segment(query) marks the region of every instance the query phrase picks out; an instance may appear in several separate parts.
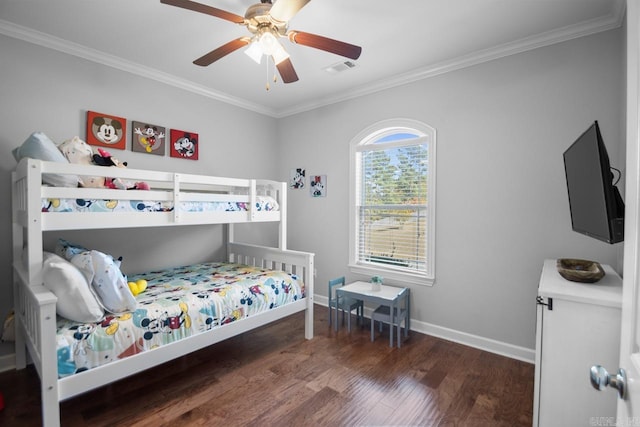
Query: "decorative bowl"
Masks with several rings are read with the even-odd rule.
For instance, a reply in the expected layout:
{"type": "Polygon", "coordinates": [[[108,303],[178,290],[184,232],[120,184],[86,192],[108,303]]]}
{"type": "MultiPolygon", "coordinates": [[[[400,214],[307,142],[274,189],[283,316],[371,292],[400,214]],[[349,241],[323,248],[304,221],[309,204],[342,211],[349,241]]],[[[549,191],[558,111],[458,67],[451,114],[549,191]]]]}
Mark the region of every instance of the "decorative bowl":
{"type": "Polygon", "coordinates": [[[602,267],[598,262],[579,259],[557,259],[557,269],[560,275],[567,280],[582,283],[594,283],[600,280],[605,274],[605,273],[602,267]]]}

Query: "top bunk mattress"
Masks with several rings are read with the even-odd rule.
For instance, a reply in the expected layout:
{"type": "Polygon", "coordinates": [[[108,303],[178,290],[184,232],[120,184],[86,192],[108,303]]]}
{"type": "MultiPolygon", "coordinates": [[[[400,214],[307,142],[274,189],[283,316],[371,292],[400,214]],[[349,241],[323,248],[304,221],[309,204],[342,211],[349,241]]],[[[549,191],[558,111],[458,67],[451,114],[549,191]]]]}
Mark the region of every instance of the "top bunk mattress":
{"type": "MultiPolygon", "coordinates": [[[[175,208],[174,203],[170,201],[156,200],[127,200],[80,198],[43,198],[41,208],[42,212],[117,212],[172,212],[175,208]]],[[[240,201],[192,201],[179,203],[179,212],[227,212],[248,211],[251,203],[240,201]]],[[[266,211],[279,211],[279,205],[274,198],[266,196],[257,196],[254,208],[257,212],[266,211]]]]}
{"type": "Polygon", "coordinates": [[[286,219],[286,183],[268,180],[222,177],[155,171],[113,168],[57,163],[25,158],[21,160],[12,175],[13,221],[26,228],[36,224],[44,230],[52,230],[133,227],[147,227],[172,225],[238,223],[245,222],[280,222],[286,219]],[[50,175],[68,176],[68,174],[78,177],[90,174],[112,175],[122,180],[145,180],[146,188],[129,190],[119,189],[58,186],[43,183],[43,177],[50,175]],[[114,212],[119,215],[108,215],[114,212]]]}
{"type": "Polygon", "coordinates": [[[210,262],[129,276],[130,281],[147,280],[147,289],[136,297],[137,306],[135,311],[117,315],[109,314],[97,323],[81,323],[58,317],[57,324],[57,353],[59,379],[107,364],[113,361],[153,349],[271,310],[296,302],[305,297],[305,288],[301,278],[294,274],[233,263],[210,262]]]}

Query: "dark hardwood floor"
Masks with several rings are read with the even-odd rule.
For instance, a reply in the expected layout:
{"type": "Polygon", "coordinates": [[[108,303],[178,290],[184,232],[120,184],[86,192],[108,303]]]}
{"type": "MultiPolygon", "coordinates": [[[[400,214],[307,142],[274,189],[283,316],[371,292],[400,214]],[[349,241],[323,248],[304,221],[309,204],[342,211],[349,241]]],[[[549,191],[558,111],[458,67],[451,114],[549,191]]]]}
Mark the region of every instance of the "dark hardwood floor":
{"type": "MultiPolygon", "coordinates": [[[[532,420],[534,366],[494,354],[413,332],[400,349],[388,347],[388,328],[371,344],[368,325],[348,333],[345,326],[337,333],[328,327],[326,307],[315,306],[315,339],[306,342],[303,336],[303,316],[299,314],[112,384],[63,402],[61,408],[62,426],[241,426],[245,425],[276,426],[357,426],[406,425],[429,426],[531,426],[532,420]]],[[[0,391],[5,395],[5,408],[0,414],[0,426],[36,426],[41,424],[39,381],[33,366],[25,370],[0,373],[0,391]]]]}

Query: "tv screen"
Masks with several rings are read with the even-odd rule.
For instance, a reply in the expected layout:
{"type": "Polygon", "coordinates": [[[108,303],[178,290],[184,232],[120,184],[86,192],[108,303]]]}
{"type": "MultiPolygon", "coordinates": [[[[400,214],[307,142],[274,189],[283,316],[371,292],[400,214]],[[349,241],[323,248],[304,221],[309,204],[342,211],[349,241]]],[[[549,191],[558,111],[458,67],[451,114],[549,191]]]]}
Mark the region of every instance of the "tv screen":
{"type": "Polygon", "coordinates": [[[572,229],[577,232],[611,244],[623,241],[624,235],[624,204],[619,192],[613,181],[614,177],[607,152],[596,120],[564,153],[564,161],[572,225],[572,229]]]}

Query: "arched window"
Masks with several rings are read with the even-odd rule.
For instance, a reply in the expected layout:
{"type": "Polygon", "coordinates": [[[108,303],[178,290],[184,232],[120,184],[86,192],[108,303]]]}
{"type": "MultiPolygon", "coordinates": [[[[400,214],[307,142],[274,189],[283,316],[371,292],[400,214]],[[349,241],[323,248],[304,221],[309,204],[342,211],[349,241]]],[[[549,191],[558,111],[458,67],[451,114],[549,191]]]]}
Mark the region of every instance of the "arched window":
{"type": "Polygon", "coordinates": [[[350,157],[351,170],[350,215],[350,267],[353,272],[370,275],[379,275],[391,279],[421,284],[432,284],[434,280],[435,224],[435,130],[427,125],[417,121],[405,119],[393,119],[377,123],[360,132],[351,142],[350,157]]]}

